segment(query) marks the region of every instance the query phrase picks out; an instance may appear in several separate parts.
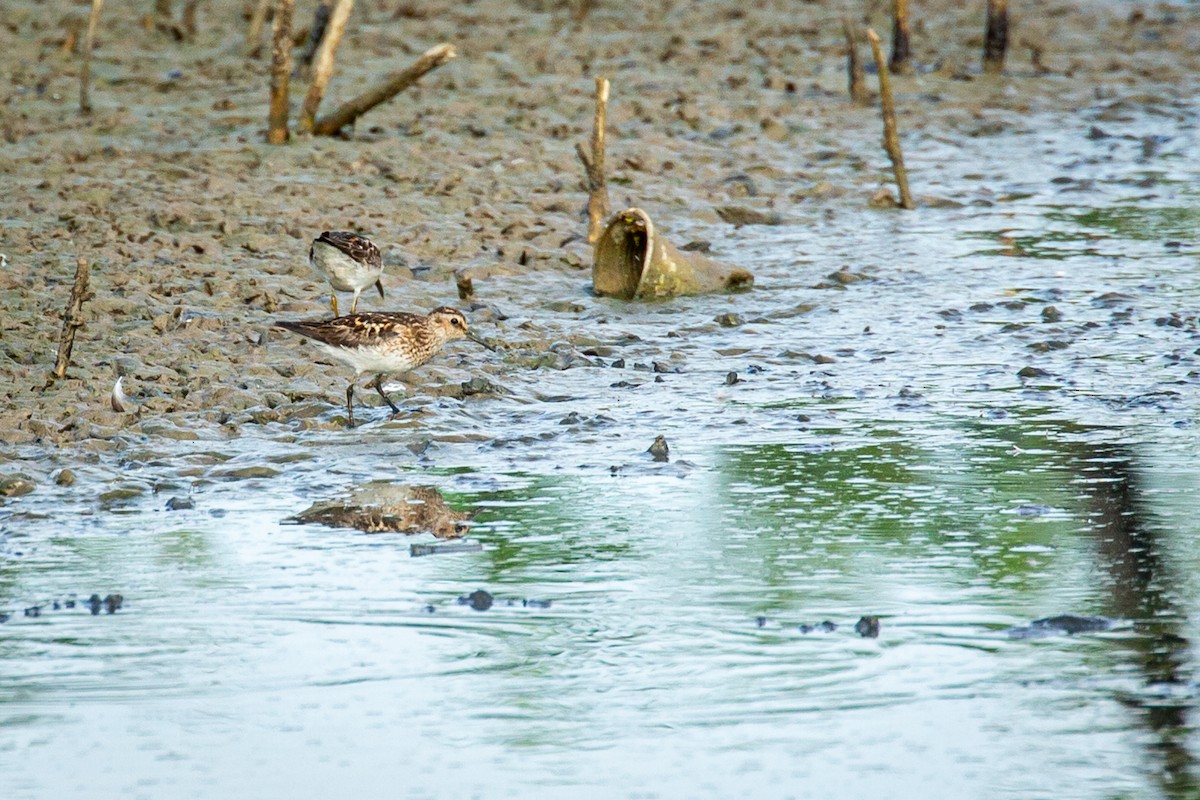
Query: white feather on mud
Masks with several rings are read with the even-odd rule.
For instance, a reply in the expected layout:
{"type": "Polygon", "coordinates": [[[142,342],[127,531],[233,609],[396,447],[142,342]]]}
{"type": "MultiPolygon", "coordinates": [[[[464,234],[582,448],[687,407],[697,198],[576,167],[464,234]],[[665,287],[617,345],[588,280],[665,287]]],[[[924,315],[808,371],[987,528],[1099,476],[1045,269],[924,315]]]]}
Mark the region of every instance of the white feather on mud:
{"type": "Polygon", "coordinates": [[[133,405],[123,390],[123,376],[118,378],[113,387],[110,397],[111,406],[114,412],[123,413],[132,408],[133,405]]]}

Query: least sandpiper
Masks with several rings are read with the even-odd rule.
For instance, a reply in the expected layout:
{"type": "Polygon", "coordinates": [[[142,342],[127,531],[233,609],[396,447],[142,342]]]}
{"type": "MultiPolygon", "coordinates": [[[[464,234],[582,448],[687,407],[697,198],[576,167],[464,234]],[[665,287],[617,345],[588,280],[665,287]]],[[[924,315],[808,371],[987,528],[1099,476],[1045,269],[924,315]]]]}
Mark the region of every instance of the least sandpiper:
{"type": "Polygon", "coordinates": [[[400,410],[383,390],[382,379],[384,375],[403,373],[427,362],[447,341],[466,337],[489,349],[490,345],[469,332],[466,318],[461,311],[448,307],[439,307],[426,315],[398,312],[369,312],[313,321],[276,321],[273,325],[298,333],[315,341],[319,347],[333,358],[352,367],[356,371],[346,391],[349,427],[354,427],[353,394],[355,383],[364,374],[373,373],[375,377],[371,384],[396,415],[400,410]]]}
{"type": "Polygon", "coordinates": [[[338,317],[337,291],[354,292],[351,314],[356,313],[358,300],[362,290],[374,284],[383,299],[384,291],[381,280],[382,270],[382,258],[378,247],[367,238],[354,233],[343,231],[325,231],[311,243],[309,257],[310,263],[314,271],[329,282],[333,290],[331,294],[331,305],[334,315],[338,317]]]}

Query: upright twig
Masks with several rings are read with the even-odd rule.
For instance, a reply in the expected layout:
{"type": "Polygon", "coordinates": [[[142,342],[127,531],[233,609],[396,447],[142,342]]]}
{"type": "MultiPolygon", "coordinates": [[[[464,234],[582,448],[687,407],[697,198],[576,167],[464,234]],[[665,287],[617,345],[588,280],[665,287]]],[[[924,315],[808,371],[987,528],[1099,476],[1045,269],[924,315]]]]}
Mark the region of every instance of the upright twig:
{"type": "Polygon", "coordinates": [[[588,233],[588,242],[594,244],[602,235],[609,213],[609,202],[605,174],[605,135],[607,108],[610,89],[609,80],[598,76],[595,80],[595,112],[589,154],[580,142],[576,144],[576,151],[584,167],[589,190],[588,211],[589,222],[588,233]]]}
{"type": "Polygon", "coordinates": [[[868,103],[870,99],[869,93],[865,85],[865,72],[859,56],[857,31],[855,23],[848,17],[843,17],[843,27],[847,45],[847,64],[850,99],[857,104],[864,105],[868,103]]]}
{"type": "Polygon", "coordinates": [[[314,135],[333,135],[376,106],[392,98],[414,84],[425,74],[455,58],[457,54],[453,45],[445,43],[429,49],[408,67],[390,75],[381,84],[344,104],[328,115],[317,120],[313,128],[314,135]]]}
{"type": "Polygon", "coordinates": [[[987,7],[987,23],[984,48],[983,67],[985,74],[997,74],[1002,72],[1008,43],[1008,0],[988,0],[987,7]]]}
{"type": "Polygon", "coordinates": [[[892,49],[889,68],[893,74],[908,74],[912,73],[911,58],[908,0],[893,0],[893,32],[892,49]]]}
{"type": "Polygon", "coordinates": [[[200,0],[185,0],[183,8],[181,24],[185,37],[190,40],[194,39],[197,33],[197,10],[200,0]]]}
{"type": "Polygon", "coordinates": [[[261,38],[267,15],[272,5],[274,0],[258,0],[252,13],[245,43],[245,52],[247,57],[256,57],[261,49],[261,38]]]}
{"type": "Polygon", "coordinates": [[[90,114],[92,110],[90,95],[90,80],[91,64],[98,21],[103,5],[103,0],[92,0],[92,6],[89,18],[84,47],[83,60],[81,71],[80,96],[80,111],[85,114],[90,114]]]}
{"type": "Polygon", "coordinates": [[[291,68],[291,51],[292,41],[291,30],[294,7],[294,0],[275,0],[273,34],[272,69],[271,73],[268,142],[272,144],[282,144],[288,140],[289,84],[291,68]]]}
{"type": "Polygon", "coordinates": [[[883,146],[892,163],[900,198],[900,206],[906,209],[914,209],[915,205],[909,191],[907,172],[904,165],[897,129],[893,95],[879,36],[868,27],[867,34],[878,70],[884,130],[883,146]]]}
{"type": "Polygon", "coordinates": [[[80,256],[77,260],[77,268],[68,306],[65,311],[56,360],[52,375],[56,379],[63,379],[69,366],[74,342],[78,329],[84,325],[82,310],[83,303],[89,298],[89,266],[86,258],[80,256]]]}
{"type": "Polygon", "coordinates": [[[334,0],[320,0],[314,12],[313,21],[309,29],[306,43],[299,60],[299,66],[303,69],[310,67],[318,49],[323,42],[330,17],[334,0]]]}
{"type": "Polygon", "coordinates": [[[336,51],[343,36],[348,18],[353,8],[354,0],[336,0],[336,4],[328,18],[328,27],[321,39],[311,82],[299,116],[298,131],[306,134],[314,129],[316,114],[333,71],[336,51]]]}

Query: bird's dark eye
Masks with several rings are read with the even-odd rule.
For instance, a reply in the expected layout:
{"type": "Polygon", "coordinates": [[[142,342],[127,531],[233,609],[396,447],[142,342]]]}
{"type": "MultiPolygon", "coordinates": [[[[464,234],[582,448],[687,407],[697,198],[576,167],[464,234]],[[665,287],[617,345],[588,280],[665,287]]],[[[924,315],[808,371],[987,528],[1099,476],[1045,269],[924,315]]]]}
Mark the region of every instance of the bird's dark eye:
{"type": "Polygon", "coordinates": [[[455,318],[456,319],[452,319],[452,325],[457,326],[461,326],[462,323],[459,319],[455,318]]]}

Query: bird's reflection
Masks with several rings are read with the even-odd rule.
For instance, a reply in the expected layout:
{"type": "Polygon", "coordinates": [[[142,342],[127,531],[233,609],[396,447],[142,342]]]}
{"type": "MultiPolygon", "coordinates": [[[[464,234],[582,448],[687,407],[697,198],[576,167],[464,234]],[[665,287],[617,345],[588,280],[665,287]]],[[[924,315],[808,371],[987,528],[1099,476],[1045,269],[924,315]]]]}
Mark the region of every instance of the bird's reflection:
{"type": "Polygon", "coordinates": [[[318,524],[334,527],[352,528],[370,533],[393,532],[412,534],[430,532],[438,539],[455,539],[463,537],[469,532],[474,513],[454,510],[435,487],[372,482],[362,486],[345,499],[318,503],[286,521],[295,524],[318,524]]]}

